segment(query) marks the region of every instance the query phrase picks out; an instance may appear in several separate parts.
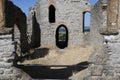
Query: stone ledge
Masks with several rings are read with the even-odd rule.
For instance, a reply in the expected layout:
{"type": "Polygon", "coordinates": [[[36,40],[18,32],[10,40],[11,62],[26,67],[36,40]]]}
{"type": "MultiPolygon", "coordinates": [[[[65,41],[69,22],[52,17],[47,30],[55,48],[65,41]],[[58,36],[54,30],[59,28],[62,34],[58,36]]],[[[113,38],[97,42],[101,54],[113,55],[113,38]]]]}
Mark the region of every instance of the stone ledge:
{"type": "Polygon", "coordinates": [[[0,35],[0,39],[12,39],[12,34],[8,34],[10,35],[0,35]]]}
{"type": "MultiPolygon", "coordinates": [[[[0,52],[4,53],[4,54],[8,53],[7,54],[14,52],[12,51],[16,51],[14,49],[14,45],[5,45],[7,46],[2,46],[2,48],[0,48],[0,52]]],[[[1,55],[1,54],[0,53],[0,55],[1,55]]]]}
{"type": "Polygon", "coordinates": [[[12,45],[10,44],[12,44],[12,40],[6,39],[1,39],[0,42],[0,46],[12,45]]]}
{"type": "Polygon", "coordinates": [[[4,70],[4,74],[7,74],[5,75],[9,74],[13,74],[13,70],[11,69],[6,69],[4,70]]]}
{"type": "Polygon", "coordinates": [[[13,65],[13,63],[8,63],[0,62],[0,68],[4,68],[8,69],[12,67],[13,65]]]}

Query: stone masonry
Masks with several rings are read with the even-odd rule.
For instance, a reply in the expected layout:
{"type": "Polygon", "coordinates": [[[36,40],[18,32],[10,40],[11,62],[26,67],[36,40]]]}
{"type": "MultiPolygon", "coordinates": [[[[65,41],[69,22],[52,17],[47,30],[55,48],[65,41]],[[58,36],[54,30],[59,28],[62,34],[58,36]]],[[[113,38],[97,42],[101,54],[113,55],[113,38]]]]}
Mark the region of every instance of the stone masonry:
{"type": "MultiPolygon", "coordinates": [[[[95,50],[94,54],[91,55],[89,60],[91,64],[90,65],[89,69],[90,71],[90,75],[84,79],[88,80],[118,80],[120,79],[119,68],[119,45],[120,47],[119,42],[120,38],[119,37],[119,33],[118,35],[114,35],[119,31],[117,24],[118,26],[119,22],[118,23],[116,22],[116,24],[112,24],[111,22],[117,21],[119,20],[119,17],[115,17],[117,16],[116,13],[119,14],[118,11],[119,13],[118,8],[120,8],[115,6],[119,5],[117,1],[119,0],[114,1],[116,2],[111,1],[107,1],[103,0],[102,2],[102,0],[100,1],[96,4],[95,5],[92,12],[92,16],[90,17],[92,17],[91,22],[93,26],[99,26],[97,27],[92,27],[95,29],[102,30],[101,29],[103,26],[103,32],[105,33],[101,33],[101,31],[100,30],[99,38],[97,34],[97,36],[93,35],[91,35],[97,38],[92,38],[92,44],[95,46],[97,50],[95,50]],[[104,30],[105,30],[107,29],[109,30],[104,32],[104,30]],[[102,34],[107,34],[105,35],[100,35],[102,34]],[[96,43],[98,42],[101,44],[98,44],[96,43]],[[98,23],[97,24],[97,25],[94,24],[98,23]],[[98,45],[94,45],[95,44],[97,44],[98,45]],[[111,28],[112,30],[109,29],[111,28]],[[109,3],[106,3],[107,2],[109,3]],[[104,7],[106,8],[103,8],[104,7]],[[95,21],[97,22],[94,22],[95,21]]],[[[94,31],[92,32],[97,31],[92,29],[94,31]]],[[[96,33],[98,32],[94,32],[96,33]]]]}
{"type": "Polygon", "coordinates": [[[3,27],[4,23],[4,16],[3,12],[4,6],[3,7],[4,1],[2,0],[0,2],[0,7],[1,5],[0,10],[1,14],[0,15],[0,26],[3,27]]]}
{"type": "MultiPolygon", "coordinates": [[[[15,15],[11,16],[12,15],[8,16],[8,14],[18,13],[16,15],[20,17],[20,14],[21,15],[22,15],[25,16],[21,13],[23,12],[11,2],[7,0],[0,0],[0,48],[1,46],[0,51],[0,80],[31,80],[31,79],[25,72],[21,70],[14,66],[16,66],[15,58],[16,60],[16,45],[14,39],[14,34],[12,34],[13,32],[12,33],[14,26],[14,24],[16,23],[12,23],[10,22],[14,22],[15,15]],[[14,12],[14,9],[16,9],[16,12],[14,12]],[[6,25],[10,24],[9,25],[9,26],[6,25]],[[8,8],[9,6],[9,10],[8,8]],[[13,26],[11,26],[12,24],[13,26]]],[[[25,20],[24,17],[21,16],[22,19],[23,19],[23,22],[25,20]]],[[[20,25],[18,26],[25,24],[23,23],[19,23],[20,25]]],[[[22,35],[23,33],[25,36],[24,30],[23,31],[22,35]]],[[[26,28],[22,28],[24,29],[26,28]]]]}
{"type": "MultiPolygon", "coordinates": [[[[68,32],[68,45],[66,48],[68,49],[77,47],[78,48],[82,47],[83,48],[88,45],[92,47],[93,48],[93,52],[90,57],[89,55],[89,60],[87,61],[89,65],[85,73],[83,80],[120,80],[120,48],[119,50],[120,44],[120,8],[119,3],[120,5],[120,0],[99,0],[93,7],[90,3],[89,0],[39,0],[34,6],[30,8],[30,12],[27,19],[26,18],[25,14],[22,12],[20,8],[19,8],[10,1],[8,0],[0,0],[0,54],[0,80],[32,80],[30,76],[22,70],[17,68],[17,64],[16,59],[19,59],[18,54],[20,56],[24,54],[25,55],[30,53],[30,49],[34,50],[43,48],[58,50],[65,52],[66,49],[61,49],[57,47],[56,42],[57,29],[59,29],[59,26],[64,25],[66,29],[68,32]],[[91,14],[91,21],[90,32],[83,32],[83,18],[84,12],[90,12],[91,14]],[[56,20],[51,23],[49,19],[50,12],[49,14],[49,10],[51,5],[55,12],[55,19],[56,20]],[[21,50],[19,52],[17,55],[17,50],[21,50]],[[18,44],[15,44],[17,40],[18,44]],[[21,46],[19,47],[16,46],[21,46]]],[[[78,75],[72,80],[79,80],[82,75],[78,75]]],[[[52,69],[47,68],[47,70],[51,70],[52,69]]],[[[74,76],[75,72],[71,75],[74,76]]],[[[62,53],[58,56],[63,55],[62,53]]],[[[57,50],[56,53],[57,55],[57,50]]]]}
{"type": "Polygon", "coordinates": [[[30,77],[25,73],[21,70],[15,67],[14,66],[13,62],[15,58],[15,50],[14,41],[12,41],[12,35],[8,34],[10,35],[0,35],[0,44],[1,42],[0,47],[1,45],[0,52],[0,80],[30,80],[30,77]]]}
{"type": "Polygon", "coordinates": [[[28,18],[28,24],[29,28],[28,26],[29,31],[32,31],[32,25],[34,26],[36,26],[31,23],[32,21],[32,16],[34,16],[33,14],[35,13],[36,20],[38,24],[38,26],[40,30],[40,42],[41,46],[39,47],[44,48],[57,48],[56,41],[56,31],[60,25],[65,25],[68,31],[68,48],[75,47],[82,45],[87,45],[84,43],[89,43],[89,38],[89,34],[84,34],[83,29],[83,13],[86,12],[90,12],[91,8],[91,5],[88,0],[79,0],[81,1],[77,0],[78,1],[70,0],[65,0],[67,1],[61,0],[63,1],[59,0],[41,0],[39,1],[38,1],[36,5],[30,9],[30,12],[28,18]],[[49,20],[48,15],[49,17],[49,9],[50,5],[52,5],[55,7],[55,11],[56,17],[55,15],[56,20],[55,23],[50,23],[49,20]],[[88,41],[86,41],[87,39],[88,41]]]}

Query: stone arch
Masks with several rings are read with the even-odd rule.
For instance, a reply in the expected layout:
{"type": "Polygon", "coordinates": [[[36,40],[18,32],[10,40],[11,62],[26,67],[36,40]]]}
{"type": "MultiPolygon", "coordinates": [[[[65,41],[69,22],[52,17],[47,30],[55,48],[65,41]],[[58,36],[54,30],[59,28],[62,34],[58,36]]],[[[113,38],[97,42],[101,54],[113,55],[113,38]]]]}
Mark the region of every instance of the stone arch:
{"type": "Polygon", "coordinates": [[[84,13],[83,11],[83,32],[90,32],[90,24],[91,20],[90,22],[91,14],[89,11],[85,11],[84,13]]]}
{"type": "Polygon", "coordinates": [[[68,46],[68,30],[66,26],[62,24],[63,25],[58,26],[58,28],[56,30],[56,46],[61,49],[63,49],[68,46]],[[60,34],[61,34],[61,35],[60,36],[60,34]]]}
{"type": "MultiPolygon", "coordinates": [[[[15,19],[14,25],[15,24],[16,24],[19,30],[20,34],[20,44],[21,52],[25,53],[25,52],[29,50],[30,48],[28,41],[27,34],[27,30],[26,17],[21,14],[22,13],[16,12],[15,19]],[[18,15],[18,16],[17,17],[17,15],[18,15]]],[[[25,14],[24,13],[24,15],[25,15],[25,14]]]]}
{"type": "Polygon", "coordinates": [[[5,0],[5,10],[4,8],[5,12],[5,27],[10,28],[14,28],[14,25],[18,25],[17,26],[20,32],[20,44],[21,52],[23,53],[27,52],[30,48],[28,43],[27,34],[27,22],[25,13],[23,13],[21,9],[16,6],[10,1],[5,0]]]}
{"type": "Polygon", "coordinates": [[[55,10],[56,10],[54,6],[55,5],[50,5],[49,8],[49,22],[51,23],[55,23],[55,10]]]}

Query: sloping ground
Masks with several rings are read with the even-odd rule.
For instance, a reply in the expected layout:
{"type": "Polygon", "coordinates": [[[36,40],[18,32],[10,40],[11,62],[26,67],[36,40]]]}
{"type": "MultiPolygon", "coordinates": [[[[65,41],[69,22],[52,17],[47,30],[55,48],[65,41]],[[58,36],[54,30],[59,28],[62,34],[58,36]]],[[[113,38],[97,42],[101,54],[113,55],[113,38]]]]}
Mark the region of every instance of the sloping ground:
{"type": "MultiPolygon", "coordinates": [[[[64,49],[50,50],[49,50],[47,55],[45,57],[33,59],[34,60],[26,60],[20,64],[35,64],[50,65],[74,65],[78,64],[82,62],[88,61],[89,56],[90,56],[93,51],[93,48],[91,46],[87,46],[85,47],[72,48],[70,49],[71,48],[67,49],[69,48],[64,49]]],[[[39,54],[41,54],[40,52],[39,54]]]]}
{"type": "Polygon", "coordinates": [[[25,60],[24,62],[18,64],[23,65],[23,66],[18,67],[22,69],[25,71],[25,72],[29,74],[32,78],[37,79],[66,79],[79,80],[83,80],[83,79],[87,74],[88,76],[88,71],[87,67],[83,67],[82,65],[88,65],[87,60],[88,62],[89,57],[92,53],[93,52],[93,48],[91,46],[88,46],[84,47],[73,48],[69,49],[71,48],[53,50],[43,49],[37,49],[34,54],[33,53],[29,60],[25,60]],[[43,54],[42,55],[42,58],[41,55],[37,55],[39,54],[43,54]]]}

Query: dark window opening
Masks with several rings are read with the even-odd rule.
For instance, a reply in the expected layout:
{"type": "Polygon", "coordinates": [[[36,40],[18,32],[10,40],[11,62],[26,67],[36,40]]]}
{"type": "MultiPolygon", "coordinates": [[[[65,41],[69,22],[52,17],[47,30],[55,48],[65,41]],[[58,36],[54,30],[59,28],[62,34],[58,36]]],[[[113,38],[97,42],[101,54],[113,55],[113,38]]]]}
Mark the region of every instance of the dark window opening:
{"type": "Polygon", "coordinates": [[[103,6],[102,9],[104,11],[108,10],[107,9],[107,6],[103,6]]]}
{"type": "Polygon", "coordinates": [[[56,43],[57,47],[60,47],[58,48],[63,49],[68,46],[68,30],[66,26],[62,25],[61,25],[57,28],[56,33],[56,43]]]}
{"type": "Polygon", "coordinates": [[[49,22],[51,23],[55,23],[55,7],[52,5],[50,5],[49,10],[49,22]]]}
{"type": "Polygon", "coordinates": [[[89,12],[84,12],[83,15],[83,32],[90,32],[90,21],[91,13],[89,12]]]}

